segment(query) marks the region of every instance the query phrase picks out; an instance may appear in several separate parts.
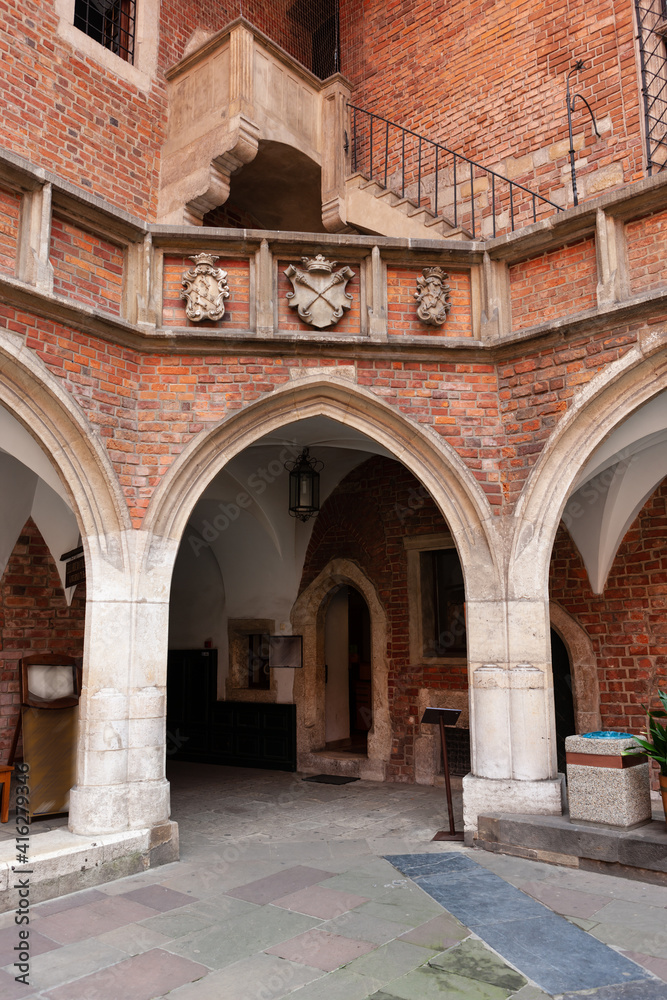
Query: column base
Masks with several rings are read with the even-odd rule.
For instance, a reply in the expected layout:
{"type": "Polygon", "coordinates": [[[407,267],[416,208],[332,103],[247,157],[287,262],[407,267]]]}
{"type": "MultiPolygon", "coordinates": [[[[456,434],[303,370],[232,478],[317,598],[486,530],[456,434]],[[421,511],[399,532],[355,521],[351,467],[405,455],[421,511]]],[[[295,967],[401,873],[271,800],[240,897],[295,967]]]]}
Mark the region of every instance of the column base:
{"type": "Polygon", "coordinates": [[[491,779],[468,774],[463,779],[463,819],[466,842],[471,842],[477,832],[479,816],[489,813],[511,813],[541,815],[562,815],[564,803],[564,775],[559,773],[556,778],[537,781],[510,779],[491,779]]]}
{"type": "Polygon", "coordinates": [[[70,793],[69,829],[72,833],[83,836],[112,834],[133,830],[157,827],[167,822],[169,817],[169,783],[165,778],[154,781],[136,782],[108,785],[92,785],[74,786],[70,793]]]}

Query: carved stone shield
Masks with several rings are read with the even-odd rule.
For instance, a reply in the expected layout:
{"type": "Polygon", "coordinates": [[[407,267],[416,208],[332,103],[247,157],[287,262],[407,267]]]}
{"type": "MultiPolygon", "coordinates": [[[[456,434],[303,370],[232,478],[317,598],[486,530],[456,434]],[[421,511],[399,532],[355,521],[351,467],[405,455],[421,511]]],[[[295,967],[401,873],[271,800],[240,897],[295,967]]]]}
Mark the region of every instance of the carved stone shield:
{"type": "Polygon", "coordinates": [[[334,325],[351,305],[352,295],[346,292],[346,284],[354,276],[354,272],[347,266],[336,271],[332,271],[337,262],[326,260],[322,253],[313,258],[301,257],[306,270],[290,265],[284,272],[292,284],[294,290],[286,295],[290,308],[296,308],[301,319],[306,323],[320,329],[334,325]]]}
{"type": "Polygon", "coordinates": [[[231,294],[227,282],[227,272],[214,266],[219,257],[209,254],[202,253],[189,257],[196,265],[184,273],[182,278],[183,290],[180,297],[187,301],[186,316],[192,321],[197,322],[205,319],[218,320],[224,316],[225,309],[224,301],[231,294]]]}
{"type": "Polygon", "coordinates": [[[417,314],[420,320],[429,325],[440,326],[444,324],[451,307],[449,300],[451,289],[445,282],[450,277],[441,267],[429,267],[423,269],[422,276],[417,278],[417,291],[414,296],[418,303],[417,314]]]}

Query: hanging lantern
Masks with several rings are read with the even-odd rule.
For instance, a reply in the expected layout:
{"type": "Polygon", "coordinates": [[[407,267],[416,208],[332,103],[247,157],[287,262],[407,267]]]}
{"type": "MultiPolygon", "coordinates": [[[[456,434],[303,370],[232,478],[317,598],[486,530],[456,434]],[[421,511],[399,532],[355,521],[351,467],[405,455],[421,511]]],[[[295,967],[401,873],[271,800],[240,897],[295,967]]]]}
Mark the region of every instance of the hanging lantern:
{"type": "Polygon", "coordinates": [[[319,490],[320,480],[319,471],[324,467],[322,462],[309,456],[309,450],[306,446],[296,461],[286,463],[285,467],[290,474],[289,514],[305,522],[319,512],[319,490]]]}

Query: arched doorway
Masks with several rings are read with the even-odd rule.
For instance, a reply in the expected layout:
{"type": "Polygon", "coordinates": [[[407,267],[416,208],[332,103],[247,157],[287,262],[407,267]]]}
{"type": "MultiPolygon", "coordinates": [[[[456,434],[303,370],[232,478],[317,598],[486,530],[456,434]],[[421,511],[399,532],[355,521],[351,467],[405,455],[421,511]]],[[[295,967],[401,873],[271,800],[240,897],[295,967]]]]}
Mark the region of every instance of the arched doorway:
{"type": "Polygon", "coordinates": [[[576,734],[575,714],[573,696],[573,681],[571,664],[566,645],[556,631],[552,628],[550,632],[556,733],[558,771],[566,774],[565,737],[576,734]]]}
{"type": "Polygon", "coordinates": [[[370,612],[364,598],[354,587],[342,586],[332,594],[326,613],[325,629],[325,749],[367,755],[367,736],[372,724],[372,657],[370,612]]]}

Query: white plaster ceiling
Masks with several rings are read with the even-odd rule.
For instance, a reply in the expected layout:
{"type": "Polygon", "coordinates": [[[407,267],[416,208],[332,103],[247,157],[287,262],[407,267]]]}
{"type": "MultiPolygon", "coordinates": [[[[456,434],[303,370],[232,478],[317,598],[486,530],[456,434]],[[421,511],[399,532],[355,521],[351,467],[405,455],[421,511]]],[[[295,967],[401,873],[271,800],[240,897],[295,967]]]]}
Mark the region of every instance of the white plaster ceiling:
{"type": "Polygon", "coordinates": [[[584,561],[593,592],[602,593],[616,554],[625,534],[648,499],[667,474],[667,392],[663,392],[637,410],[606,439],[581,471],[564,511],[563,519],[584,561]]]}
{"type": "MultiPolygon", "coordinates": [[[[3,573],[23,527],[30,516],[34,520],[55,562],[63,587],[65,583],[65,564],[60,562],[60,555],[78,546],[80,537],[76,518],[69,505],[66,491],[55,470],[39,446],[19,422],[4,408],[0,406],[0,578],[3,573]]],[[[74,588],[65,591],[67,602],[71,602],[74,588]]]]}

